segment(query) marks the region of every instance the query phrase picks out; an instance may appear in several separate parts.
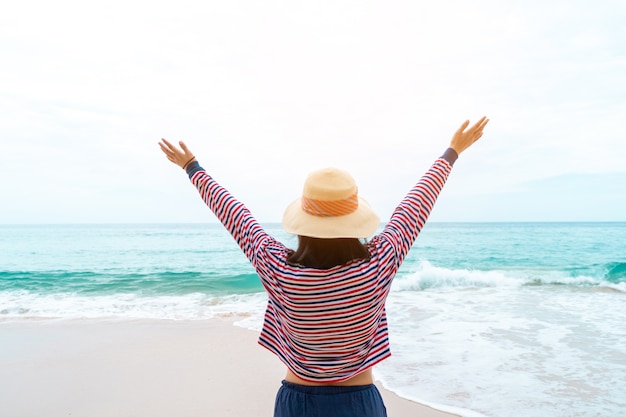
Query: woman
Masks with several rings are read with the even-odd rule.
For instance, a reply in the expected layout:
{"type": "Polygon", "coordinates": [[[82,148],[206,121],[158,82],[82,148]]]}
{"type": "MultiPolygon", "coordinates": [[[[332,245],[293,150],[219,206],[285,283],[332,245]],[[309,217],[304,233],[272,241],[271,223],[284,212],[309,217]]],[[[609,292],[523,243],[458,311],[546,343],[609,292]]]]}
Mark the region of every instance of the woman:
{"type": "Polygon", "coordinates": [[[283,227],[288,232],[298,235],[298,249],[293,251],[267,234],[245,206],[207,174],[183,142],[179,142],[180,148],[163,139],[159,144],[168,159],[185,170],[205,202],[232,235],[254,267],[269,297],[259,343],[278,356],[286,366],[286,374],[276,398],[274,417],[338,417],[343,416],[378,417],[387,416],[383,401],[373,382],[371,367],[390,356],[385,303],[393,278],[425,222],[458,156],[481,137],[488,120],[484,117],[468,129],[469,121],[464,122],[452,137],[449,147],[402,200],[381,233],[365,244],[360,240],[373,236],[379,224],[379,219],[366,202],[358,196],[355,182],[347,172],[332,168],[313,172],[305,181],[302,196],[287,207],[283,216],[283,227]]]}

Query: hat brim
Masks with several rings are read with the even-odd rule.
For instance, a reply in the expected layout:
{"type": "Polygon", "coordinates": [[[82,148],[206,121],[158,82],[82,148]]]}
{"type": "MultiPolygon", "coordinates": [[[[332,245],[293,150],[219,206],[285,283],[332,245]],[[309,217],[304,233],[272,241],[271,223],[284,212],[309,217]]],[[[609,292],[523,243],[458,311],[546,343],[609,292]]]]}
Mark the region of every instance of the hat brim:
{"type": "Polygon", "coordinates": [[[367,201],[359,197],[359,204],[357,210],[350,214],[341,216],[327,217],[314,216],[303,211],[300,197],[292,202],[286,209],[284,213],[282,223],[283,227],[286,232],[298,235],[320,238],[366,238],[372,236],[376,231],[380,224],[380,220],[378,216],[371,208],[367,201]]]}

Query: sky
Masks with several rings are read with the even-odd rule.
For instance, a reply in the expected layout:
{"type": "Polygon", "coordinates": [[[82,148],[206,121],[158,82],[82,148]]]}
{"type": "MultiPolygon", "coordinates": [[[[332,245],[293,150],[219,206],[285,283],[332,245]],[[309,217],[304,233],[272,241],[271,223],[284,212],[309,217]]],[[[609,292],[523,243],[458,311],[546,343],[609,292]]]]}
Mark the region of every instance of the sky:
{"type": "Polygon", "coordinates": [[[160,138],[185,142],[208,172],[248,206],[261,222],[280,221],[284,208],[299,195],[309,171],[332,165],[349,171],[357,181],[359,192],[385,220],[402,197],[447,147],[452,134],[464,120],[475,121],[484,115],[491,119],[481,140],[461,155],[432,214],[431,221],[626,221],[626,1],[529,0],[349,1],[111,1],[24,1],[4,3],[0,17],[0,224],[49,223],[215,222],[182,170],[165,159],[157,144],[160,138]]]}

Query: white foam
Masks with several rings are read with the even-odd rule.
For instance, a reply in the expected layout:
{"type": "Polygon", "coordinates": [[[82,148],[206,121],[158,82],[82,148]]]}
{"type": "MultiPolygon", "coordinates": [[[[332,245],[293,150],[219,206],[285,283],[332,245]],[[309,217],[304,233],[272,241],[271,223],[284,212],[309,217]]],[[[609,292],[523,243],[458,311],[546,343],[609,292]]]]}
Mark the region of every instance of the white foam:
{"type": "Polygon", "coordinates": [[[412,266],[412,270],[403,274],[399,274],[395,279],[392,286],[392,291],[420,291],[436,289],[451,289],[497,287],[513,288],[528,285],[565,285],[579,287],[604,286],[624,291],[626,283],[615,284],[598,277],[585,275],[571,276],[565,271],[549,270],[538,268],[487,270],[461,269],[453,269],[435,266],[426,260],[421,260],[412,266]]]}
{"type": "Polygon", "coordinates": [[[429,262],[424,260],[419,262],[415,271],[404,276],[400,275],[395,279],[392,287],[392,291],[419,291],[434,288],[449,288],[482,287],[507,286],[516,287],[522,285],[524,282],[501,271],[485,271],[462,269],[451,269],[434,266],[429,262]]]}
{"type": "Polygon", "coordinates": [[[556,286],[529,286],[525,287],[442,288],[419,292],[403,291],[391,293],[387,302],[393,356],[376,367],[377,376],[401,396],[426,404],[447,404],[460,409],[463,416],[473,415],[463,409],[490,416],[506,416],[514,409],[517,416],[567,415],[572,416],[592,415],[599,408],[611,410],[613,415],[619,414],[620,386],[626,385],[626,364],[622,361],[626,354],[626,335],[619,312],[626,311],[626,301],[621,293],[594,291],[578,287],[556,286]]]}
{"type": "Polygon", "coordinates": [[[31,293],[27,291],[5,291],[0,293],[0,318],[7,319],[34,318],[59,318],[63,319],[84,318],[156,319],[193,320],[227,316],[246,317],[263,310],[267,298],[265,293],[238,295],[216,296],[198,293],[176,296],[141,296],[134,294],[96,295],[85,296],[69,293],[49,294],[45,295],[31,293]]]}

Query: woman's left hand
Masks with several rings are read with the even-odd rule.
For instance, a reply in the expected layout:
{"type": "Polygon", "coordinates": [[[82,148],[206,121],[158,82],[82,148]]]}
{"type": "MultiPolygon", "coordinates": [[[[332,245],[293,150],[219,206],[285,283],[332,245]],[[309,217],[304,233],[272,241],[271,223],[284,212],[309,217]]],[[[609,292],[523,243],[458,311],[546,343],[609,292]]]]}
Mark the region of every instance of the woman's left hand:
{"type": "Polygon", "coordinates": [[[455,133],[450,143],[450,148],[454,149],[457,153],[459,155],[477,141],[482,136],[484,128],[490,120],[483,116],[478,122],[474,124],[471,128],[467,129],[470,120],[465,121],[455,133]]]}
{"type": "Polygon", "coordinates": [[[186,168],[188,164],[195,160],[195,157],[191,151],[187,147],[183,141],[179,141],[180,149],[166,140],[167,139],[161,139],[161,142],[158,143],[160,147],[163,152],[170,161],[184,169],[186,168]]]}

